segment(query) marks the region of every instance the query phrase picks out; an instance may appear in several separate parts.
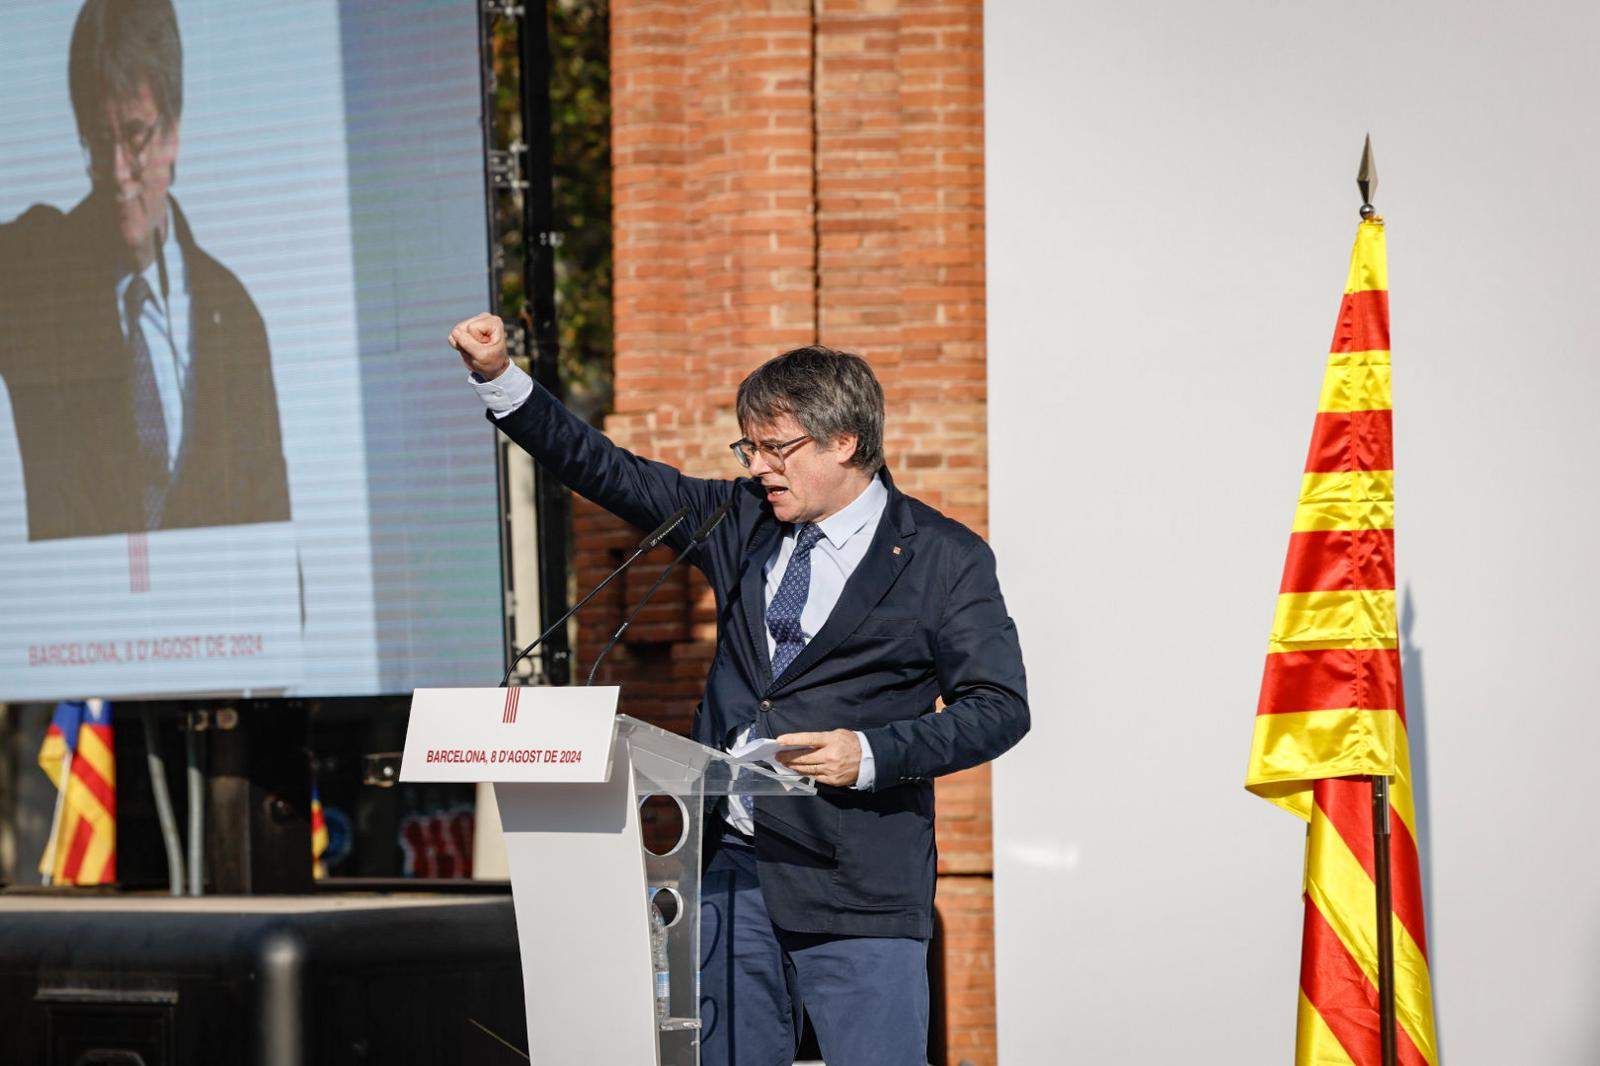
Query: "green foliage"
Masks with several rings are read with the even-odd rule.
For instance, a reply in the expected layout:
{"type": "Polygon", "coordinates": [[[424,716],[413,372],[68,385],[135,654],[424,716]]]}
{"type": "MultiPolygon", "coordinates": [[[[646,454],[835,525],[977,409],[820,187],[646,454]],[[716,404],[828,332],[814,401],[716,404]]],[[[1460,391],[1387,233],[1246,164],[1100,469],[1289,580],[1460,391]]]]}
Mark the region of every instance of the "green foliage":
{"type": "Polygon", "coordinates": [[[609,70],[609,13],[607,0],[555,0],[550,7],[552,122],[555,148],[554,193],[557,217],[561,219],[566,235],[557,258],[557,302],[569,402],[584,415],[594,419],[611,409],[613,334],[612,305],[612,226],[609,70]]]}

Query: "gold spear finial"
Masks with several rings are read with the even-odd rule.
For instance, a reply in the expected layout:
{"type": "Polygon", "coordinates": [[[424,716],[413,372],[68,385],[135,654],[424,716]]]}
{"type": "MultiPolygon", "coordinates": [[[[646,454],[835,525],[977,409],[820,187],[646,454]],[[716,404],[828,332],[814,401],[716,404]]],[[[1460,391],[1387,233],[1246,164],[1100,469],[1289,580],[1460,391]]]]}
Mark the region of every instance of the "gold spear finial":
{"type": "Polygon", "coordinates": [[[1369,219],[1375,216],[1376,210],[1372,203],[1378,183],[1369,132],[1366,137],[1356,180],[1363,201],[1359,211],[1362,219],[1369,219]]]}

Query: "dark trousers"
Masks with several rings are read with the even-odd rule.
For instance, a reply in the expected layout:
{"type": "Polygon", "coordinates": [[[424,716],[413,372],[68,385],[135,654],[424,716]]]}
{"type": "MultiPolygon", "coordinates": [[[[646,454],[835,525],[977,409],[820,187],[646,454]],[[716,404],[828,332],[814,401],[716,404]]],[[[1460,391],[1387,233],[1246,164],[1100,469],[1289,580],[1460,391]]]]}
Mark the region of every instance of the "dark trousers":
{"type": "Polygon", "coordinates": [[[762,898],[753,845],[727,830],[723,842],[702,879],[701,972],[702,1066],[786,1066],[794,1060],[803,1014],[809,1014],[827,1066],[925,1066],[929,1009],[925,939],[797,934],[773,927],[762,898]]]}

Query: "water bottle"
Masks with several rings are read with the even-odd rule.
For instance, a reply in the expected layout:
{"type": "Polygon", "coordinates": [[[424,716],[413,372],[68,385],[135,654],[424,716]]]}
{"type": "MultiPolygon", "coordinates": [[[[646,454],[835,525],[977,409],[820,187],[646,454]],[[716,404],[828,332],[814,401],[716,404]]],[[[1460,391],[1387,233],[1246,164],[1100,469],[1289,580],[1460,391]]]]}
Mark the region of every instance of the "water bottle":
{"type": "Polygon", "coordinates": [[[650,917],[655,1015],[658,1023],[665,1021],[669,1013],[670,991],[670,975],[668,953],[668,933],[665,921],[654,902],[655,889],[647,889],[647,908],[650,917]]]}

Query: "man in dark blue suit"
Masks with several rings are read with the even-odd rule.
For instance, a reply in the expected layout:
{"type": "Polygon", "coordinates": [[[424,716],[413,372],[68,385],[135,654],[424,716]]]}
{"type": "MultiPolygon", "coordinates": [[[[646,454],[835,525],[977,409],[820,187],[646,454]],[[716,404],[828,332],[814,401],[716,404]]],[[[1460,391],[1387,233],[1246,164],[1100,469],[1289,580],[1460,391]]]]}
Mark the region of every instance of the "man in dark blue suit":
{"type": "Polygon", "coordinates": [[[496,425],[570,488],[640,528],[651,528],[683,506],[691,513],[667,542],[682,550],[693,530],[723,502],[735,501],[728,519],[689,557],[704,571],[717,598],[718,648],[692,732],[699,742],[725,750],[750,737],[773,737],[792,748],[783,761],[819,782],[818,797],[734,802],[709,822],[702,908],[702,1063],[759,1066],[792,1061],[802,1009],[810,1015],[829,1066],[923,1066],[929,1006],[926,970],[936,872],[933,777],[978,765],[1011,748],[1030,726],[1017,632],[1005,609],[990,549],[975,533],[896,489],[882,456],[884,396],[868,365],[856,356],[813,345],[778,356],[751,373],[739,387],[736,412],[744,437],[731,448],[751,476],[737,480],[701,480],[623,450],[571,413],[508,361],[502,321],[484,314],[457,325],[450,335],[496,425]]]}

